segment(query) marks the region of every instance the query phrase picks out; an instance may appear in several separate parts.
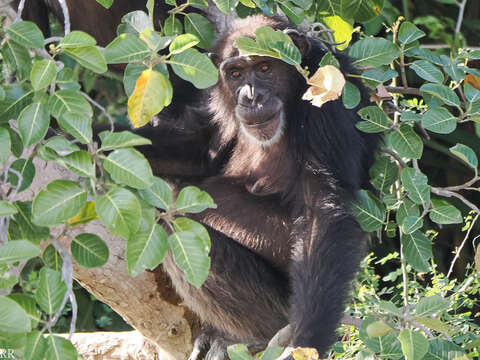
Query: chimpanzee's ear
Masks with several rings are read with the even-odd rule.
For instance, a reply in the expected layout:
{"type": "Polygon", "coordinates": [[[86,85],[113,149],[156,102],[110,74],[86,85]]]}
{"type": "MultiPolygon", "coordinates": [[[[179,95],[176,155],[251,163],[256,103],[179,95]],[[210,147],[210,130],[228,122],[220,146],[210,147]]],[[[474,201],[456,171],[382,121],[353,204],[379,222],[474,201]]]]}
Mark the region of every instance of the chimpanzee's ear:
{"type": "Polygon", "coordinates": [[[292,39],[294,43],[299,49],[302,55],[302,57],[304,57],[310,52],[311,48],[311,44],[309,40],[305,35],[294,29],[288,29],[284,30],[285,35],[286,34],[292,39]]]}

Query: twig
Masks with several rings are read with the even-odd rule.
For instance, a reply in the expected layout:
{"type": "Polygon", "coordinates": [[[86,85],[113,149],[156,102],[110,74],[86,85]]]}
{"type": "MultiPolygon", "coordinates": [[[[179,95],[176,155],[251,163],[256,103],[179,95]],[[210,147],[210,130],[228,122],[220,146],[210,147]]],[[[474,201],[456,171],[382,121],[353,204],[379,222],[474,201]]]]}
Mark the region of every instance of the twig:
{"type": "Polygon", "coordinates": [[[341,323],[345,325],[349,325],[354,326],[354,327],[359,329],[362,326],[363,322],[361,319],[359,319],[347,314],[344,314],[341,320],[341,323]]]}
{"type": "Polygon", "coordinates": [[[64,18],[64,33],[65,35],[69,34],[71,30],[70,31],[71,26],[70,23],[69,10],[65,0],[58,0],[58,2],[61,7],[64,18]]]}
{"type": "Polygon", "coordinates": [[[478,176],[475,177],[462,185],[460,185],[447,187],[441,188],[448,191],[452,191],[467,190],[470,186],[474,184],[475,182],[480,181],[480,177],[478,176]]]}
{"type": "MultiPolygon", "coordinates": [[[[52,326],[56,323],[62,312],[69,298],[74,297],[73,288],[73,265],[71,256],[67,249],[62,245],[58,239],[63,237],[67,230],[67,226],[57,238],[51,238],[52,243],[56,249],[59,253],[63,261],[62,272],[62,279],[65,283],[67,287],[67,290],[61,304],[59,309],[54,316],[49,319],[42,329],[43,333],[46,329],[50,330],[52,326]]],[[[75,328],[75,323],[77,316],[76,312],[77,310],[76,301],[74,305],[72,301],[72,318],[71,322],[70,331],[75,328]]]]}
{"type": "Polygon", "coordinates": [[[20,21],[21,19],[22,14],[25,4],[25,0],[20,0],[17,11],[16,16],[14,20],[14,23],[20,21]]]}
{"type": "Polygon", "coordinates": [[[429,330],[419,323],[412,320],[408,321],[414,326],[419,328],[430,338],[434,338],[434,337],[430,330],[429,330]]]}
{"type": "Polygon", "coordinates": [[[463,0],[459,5],[459,12],[457,21],[455,31],[456,34],[460,32],[462,23],[463,22],[464,12],[467,1],[468,0],[463,0]]]}
{"type": "Polygon", "coordinates": [[[46,45],[50,43],[62,41],[61,40],[64,38],[60,37],[50,37],[46,39],[45,38],[44,44],[46,45]]]}
{"type": "Polygon", "coordinates": [[[402,168],[404,168],[408,167],[406,163],[402,160],[399,154],[398,154],[394,151],[390,149],[386,148],[382,148],[381,151],[386,153],[390,155],[399,163],[402,168]]]}
{"type": "Polygon", "coordinates": [[[105,108],[94,100],[87,94],[84,92],[80,92],[84,97],[96,107],[103,112],[105,116],[106,116],[110,123],[110,131],[114,132],[114,120],[112,116],[107,112],[105,108]]]}
{"type": "Polygon", "coordinates": [[[385,87],[387,91],[392,93],[409,94],[419,96],[421,96],[421,91],[417,88],[407,87],[387,86],[385,87]]]}
{"type": "Polygon", "coordinates": [[[268,343],[268,347],[272,347],[277,346],[283,347],[287,346],[290,342],[293,336],[293,330],[291,325],[287,325],[276,333],[268,343]]]}
{"type": "Polygon", "coordinates": [[[459,248],[457,250],[456,248],[456,253],[454,259],[453,259],[448,272],[447,275],[447,279],[452,274],[455,263],[459,257],[462,250],[476,222],[480,216],[480,213],[477,213],[476,217],[473,219],[467,232],[459,248]]]}
{"type": "Polygon", "coordinates": [[[11,172],[16,175],[18,179],[15,188],[12,193],[9,197],[9,201],[8,201],[10,204],[13,203],[16,196],[18,192],[18,189],[22,187],[21,186],[23,181],[23,177],[21,173],[15,170],[10,167],[5,173],[5,178],[7,178],[9,172],[11,172]]]}
{"type": "Polygon", "coordinates": [[[446,197],[455,197],[459,199],[466,205],[476,212],[476,213],[480,213],[480,209],[479,208],[464,197],[456,192],[445,190],[441,188],[438,188],[432,187],[431,190],[432,193],[446,197]]]}

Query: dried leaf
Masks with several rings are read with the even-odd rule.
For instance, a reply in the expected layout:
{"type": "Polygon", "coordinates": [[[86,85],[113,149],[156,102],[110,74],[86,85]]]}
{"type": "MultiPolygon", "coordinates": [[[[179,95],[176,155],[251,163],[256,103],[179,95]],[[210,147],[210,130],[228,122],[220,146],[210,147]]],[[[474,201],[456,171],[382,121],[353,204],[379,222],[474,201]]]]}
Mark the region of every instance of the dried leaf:
{"type": "Polygon", "coordinates": [[[316,349],[314,348],[306,348],[298,347],[292,351],[292,355],[295,360],[319,360],[319,355],[316,349]]]}
{"type": "Polygon", "coordinates": [[[470,74],[467,74],[465,79],[465,83],[469,83],[470,84],[477,89],[480,90],[480,77],[475,76],[470,74]]]}
{"type": "Polygon", "coordinates": [[[307,84],[311,85],[307,90],[301,99],[311,101],[312,105],[320,107],[326,102],[338,99],[341,95],[346,82],[343,75],[339,69],[331,65],[326,65],[318,69],[312,77],[307,80],[307,84]]]}

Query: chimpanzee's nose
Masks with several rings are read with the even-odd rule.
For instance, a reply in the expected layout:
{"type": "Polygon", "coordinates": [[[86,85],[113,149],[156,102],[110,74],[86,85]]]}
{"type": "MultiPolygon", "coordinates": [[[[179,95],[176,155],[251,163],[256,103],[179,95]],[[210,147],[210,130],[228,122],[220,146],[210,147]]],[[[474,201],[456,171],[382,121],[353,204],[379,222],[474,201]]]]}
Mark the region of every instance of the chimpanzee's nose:
{"type": "Polygon", "coordinates": [[[238,91],[238,103],[244,106],[251,106],[262,102],[264,97],[264,91],[249,84],[244,84],[238,91]]]}

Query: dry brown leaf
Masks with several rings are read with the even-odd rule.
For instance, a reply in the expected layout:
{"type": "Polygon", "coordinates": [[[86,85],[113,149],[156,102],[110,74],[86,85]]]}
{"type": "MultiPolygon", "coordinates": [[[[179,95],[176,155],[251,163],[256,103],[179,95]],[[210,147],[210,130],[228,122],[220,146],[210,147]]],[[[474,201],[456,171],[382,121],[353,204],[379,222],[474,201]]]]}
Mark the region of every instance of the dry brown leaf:
{"type": "Polygon", "coordinates": [[[320,107],[325,103],[329,101],[338,99],[341,95],[346,81],[341,71],[332,65],[326,65],[318,69],[312,77],[307,80],[307,83],[312,86],[307,89],[302,98],[304,100],[308,100],[315,106],[320,107]]]}

